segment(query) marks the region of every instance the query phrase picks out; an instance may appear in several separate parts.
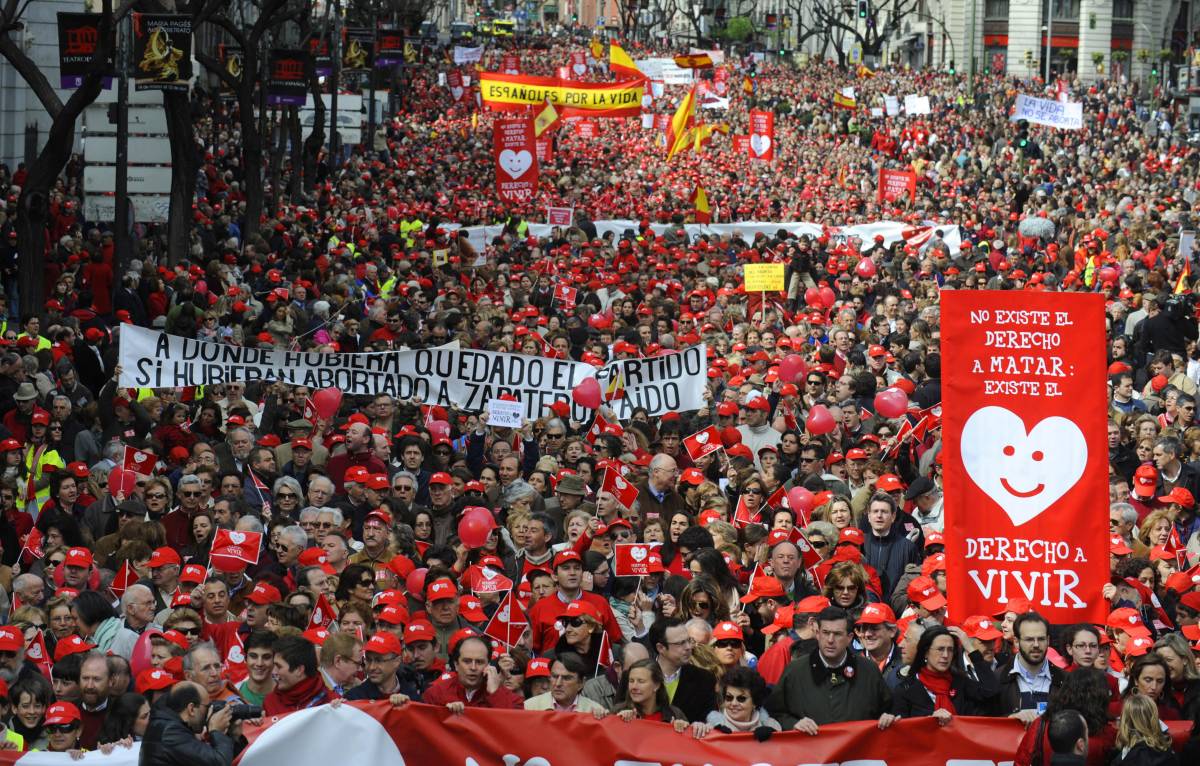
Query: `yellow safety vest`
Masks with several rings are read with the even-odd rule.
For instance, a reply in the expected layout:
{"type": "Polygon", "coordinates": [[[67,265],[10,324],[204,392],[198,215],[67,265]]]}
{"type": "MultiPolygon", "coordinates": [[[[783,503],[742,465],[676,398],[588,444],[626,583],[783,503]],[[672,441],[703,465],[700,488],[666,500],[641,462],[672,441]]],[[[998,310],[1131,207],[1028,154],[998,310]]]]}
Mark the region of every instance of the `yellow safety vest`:
{"type": "Polygon", "coordinates": [[[36,490],[31,498],[27,489],[38,482],[43,478],[46,466],[53,466],[58,470],[65,470],[65,463],[56,451],[48,448],[42,451],[35,465],[34,461],[38,446],[30,444],[26,449],[25,460],[27,481],[24,493],[26,502],[25,510],[31,514],[35,520],[46,502],[50,497],[50,485],[36,490]]]}

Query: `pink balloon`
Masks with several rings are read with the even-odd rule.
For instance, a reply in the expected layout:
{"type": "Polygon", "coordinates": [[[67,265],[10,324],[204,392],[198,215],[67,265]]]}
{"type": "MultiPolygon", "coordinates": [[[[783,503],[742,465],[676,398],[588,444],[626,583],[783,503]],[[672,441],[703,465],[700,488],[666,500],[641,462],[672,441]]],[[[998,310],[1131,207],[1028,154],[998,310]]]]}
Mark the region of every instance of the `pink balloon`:
{"type": "Polygon", "coordinates": [[[142,671],[151,667],[151,653],[152,651],[151,640],[152,635],[162,635],[156,631],[147,630],[141,634],[136,642],[129,659],[131,674],[136,678],[142,671]]]}
{"type": "Polygon", "coordinates": [[[332,420],[336,415],[341,405],[343,394],[341,390],[333,387],[316,390],[313,394],[312,399],[314,407],[319,418],[323,420],[332,420]]]}
{"type": "Polygon", "coordinates": [[[794,382],[803,377],[807,374],[807,366],[802,356],[798,354],[789,354],[780,362],[779,369],[779,379],[784,382],[794,382]]]}
{"type": "Polygon", "coordinates": [[[814,500],[813,494],[804,487],[797,486],[791,488],[787,493],[789,508],[794,511],[802,511],[806,513],[810,512],[812,508],[814,500]]]}
{"type": "Polygon", "coordinates": [[[832,288],[826,286],[819,289],[820,299],[822,305],[826,308],[832,308],[836,301],[836,295],[832,289],[832,288]]]}
{"type": "Polygon", "coordinates": [[[421,567],[414,570],[407,575],[405,582],[406,591],[411,595],[423,599],[425,578],[428,571],[428,567],[421,567]]]}
{"type": "Polygon", "coordinates": [[[450,426],[447,421],[436,420],[429,423],[428,430],[433,437],[445,437],[449,438],[450,434],[450,426]]]}
{"type": "Polygon", "coordinates": [[[475,513],[464,514],[458,525],[458,535],[463,544],[470,548],[482,548],[487,542],[489,535],[496,526],[494,521],[485,510],[485,514],[475,513]]]}
{"type": "Polygon", "coordinates": [[[114,497],[120,496],[123,499],[131,496],[136,486],[138,475],[132,471],[128,471],[123,468],[118,467],[111,470],[108,477],[108,485],[110,494],[114,497]]]}
{"type": "Polygon", "coordinates": [[[871,258],[867,257],[862,259],[857,265],[855,271],[862,278],[867,279],[874,277],[877,272],[876,266],[871,258]]]}
{"type": "Polygon", "coordinates": [[[588,409],[597,409],[601,403],[601,392],[599,384],[596,378],[590,377],[580,382],[572,391],[572,398],[575,403],[588,409]]]}
{"type": "Polygon", "coordinates": [[[894,387],[890,387],[876,394],[874,401],[876,411],[881,415],[887,418],[899,418],[907,411],[908,403],[907,394],[901,389],[894,387]]]}
{"type": "Polygon", "coordinates": [[[835,429],[836,425],[835,421],[831,413],[826,406],[818,404],[810,410],[805,423],[805,427],[808,432],[817,435],[823,435],[831,432],[835,429]]]}
{"type": "Polygon", "coordinates": [[[814,287],[806,288],[805,295],[805,304],[811,307],[819,307],[822,305],[820,289],[814,287]]]}

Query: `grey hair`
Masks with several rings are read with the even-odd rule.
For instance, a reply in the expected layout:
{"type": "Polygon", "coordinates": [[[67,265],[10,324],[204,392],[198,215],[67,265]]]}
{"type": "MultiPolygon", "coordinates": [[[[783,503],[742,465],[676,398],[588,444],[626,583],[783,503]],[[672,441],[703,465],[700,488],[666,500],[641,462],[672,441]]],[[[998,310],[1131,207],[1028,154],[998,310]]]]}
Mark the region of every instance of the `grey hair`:
{"type": "Polygon", "coordinates": [[[124,612],[131,600],[132,596],[141,591],[145,591],[145,593],[153,596],[153,593],[148,586],[136,583],[129,586],[122,595],[121,600],[122,611],[124,612]]]}
{"type": "Polygon", "coordinates": [[[512,482],[505,490],[503,496],[503,503],[506,505],[528,498],[532,499],[537,497],[538,493],[532,486],[523,480],[517,479],[512,482]]]}
{"type": "Polygon", "coordinates": [[[1121,518],[1124,523],[1136,524],[1138,518],[1138,514],[1136,510],[1131,504],[1123,502],[1118,502],[1110,505],[1110,512],[1117,512],[1121,514],[1121,518]]]}
{"type": "Polygon", "coordinates": [[[298,519],[300,521],[314,521],[321,512],[320,508],[313,506],[307,506],[300,511],[298,519]]]}
{"type": "Polygon", "coordinates": [[[298,481],[294,478],[290,476],[280,476],[274,483],[272,487],[272,495],[277,494],[282,487],[287,487],[292,489],[298,497],[302,497],[304,494],[298,481]]]}
{"type": "Polygon", "coordinates": [[[307,533],[303,528],[298,525],[291,525],[283,528],[280,532],[280,536],[288,538],[300,548],[302,549],[307,547],[308,537],[307,533]]]}
{"type": "Polygon", "coordinates": [[[393,481],[397,478],[405,478],[411,480],[415,489],[419,484],[419,480],[414,474],[406,470],[400,470],[392,477],[393,481]]]}
{"type": "Polygon", "coordinates": [[[210,651],[220,659],[220,653],[215,644],[210,641],[205,641],[196,644],[189,648],[187,652],[183,655],[182,662],[184,673],[189,673],[196,669],[196,664],[195,655],[201,651],[210,651]]]}
{"type": "Polygon", "coordinates": [[[317,474],[311,477],[309,481],[309,487],[311,488],[314,483],[320,481],[326,482],[331,490],[335,490],[336,486],[333,481],[329,477],[317,474]]]}
{"type": "Polygon", "coordinates": [[[713,630],[712,626],[705,620],[700,618],[692,618],[686,622],[684,626],[691,635],[693,627],[702,630],[707,637],[703,643],[707,643],[712,636],[713,630]]]}
{"type": "Polygon", "coordinates": [[[204,484],[199,476],[195,474],[186,474],[179,481],[177,486],[181,488],[185,485],[195,484],[200,485],[204,484]]]}
{"type": "Polygon", "coordinates": [[[333,519],[334,525],[340,527],[344,522],[344,517],[342,512],[340,509],[326,506],[318,509],[319,515],[330,515],[333,519]]]}
{"type": "Polygon", "coordinates": [[[246,515],[239,518],[235,526],[235,531],[245,531],[258,533],[260,534],[264,532],[264,528],[260,519],[252,515],[246,515]]]}

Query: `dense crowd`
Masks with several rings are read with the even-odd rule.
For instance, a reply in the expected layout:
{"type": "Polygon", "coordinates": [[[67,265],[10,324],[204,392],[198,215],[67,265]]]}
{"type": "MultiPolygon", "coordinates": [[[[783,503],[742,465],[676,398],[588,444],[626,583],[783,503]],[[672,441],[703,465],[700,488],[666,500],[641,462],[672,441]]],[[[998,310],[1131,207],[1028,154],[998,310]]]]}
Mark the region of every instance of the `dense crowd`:
{"type": "MultiPolygon", "coordinates": [[[[139,228],[134,263],[115,273],[111,232],[81,217],[78,165],[69,166],[52,202],[44,311],[17,314],[14,209],[24,170],[0,167],[0,259],[7,298],[0,297],[0,615],[0,714],[9,748],[72,751],[142,738],[151,764],[207,729],[214,752],[233,756],[240,718],[275,715],[340,700],[420,701],[452,708],[519,707],[661,721],[693,736],[795,729],[816,736],[830,722],[972,715],[1017,717],[1029,726],[1017,763],[1047,763],[1065,748],[1089,763],[1176,763],[1160,721],[1200,722],[1200,518],[1197,325],[1179,233],[1192,228],[1200,155],[1187,141],[1180,107],[1130,83],[1062,84],[1084,106],[1084,129],[1064,132],[1010,123],[1013,96],[1055,89],[996,75],[965,78],[922,71],[845,72],[825,64],[729,59],[725,121],[744,134],[748,107],[775,110],[777,157],[771,164],[733,155],[727,136],[667,163],[659,132],[635,120],[599,121],[599,137],[581,138],[569,122],[558,127],[537,198],[522,208],[501,205],[494,191],[490,118],[437,83],[448,64],[437,56],[411,69],[402,109],[342,162],[322,161],[320,184],[303,204],[277,199],[257,235],[246,237],[236,131],[197,95],[197,148],[203,155],[189,260],[168,266],[155,230],[139,228]],[[1112,584],[1090,597],[1111,605],[1105,624],[1051,625],[1021,598],[955,625],[946,619],[941,449],[940,290],[1100,291],[1107,299],[1112,584]],[[307,388],[262,382],[148,390],[120,387],[117,349],[126,323],[219,343],[351,353],[444,345],[600,362],[670,353],[704,341],[710,351],[704,409],[619,420],[608,408],[599,433],[559,404],[517,429],[492,427],[479,413],[386,396],[345,396],[331,418],[315,416],[307,388]],[[716,221],[814,222],[826,227],[890,220],[931,228],[920,244],[775,234],[687,235],[695,186],[706,188],[716,221]],[[766,308],[742,291],[742,265],[763,260],[787,264],[787,291],[766,308]],[[875,413],[876,392],[901,387],[928,426],[900,441],[907,420],[875,413]],[[914,198],[881,203],[875,189],[881,167],[916,172],[914,198]],[[929,95],[930,116],[872,115],[885,96],[929,95]],[[614,547],[644,542],[650,575],[617,577],[614,547]],[[549,204],[574,207],[574,224],[538,238],[527,230],[549,204]],[[485,508],[491,531],[477,548],[460,539],[466,509],[485,508]],[[714,425],[724,448],[693,460],[684,439],[714,425]],[[454,233],[457,225],[503,224],[481,250],[454,233]],[[821,403],[834,415],[832,432],[806,431],[806,413],[821,403]],[[605,488],[605,475],[620,475],[639,489],[628,506],[605,488]],[[153,472],[130,471],[129,448],[153,457],[153,472]],[[804,374],[784,380],[781,359],[803,355],[804,374]],[[599,234],[595,220],[631,219],[626,232],[599,234]],[[858,109],[834,108],[833,95],[854,86],[858,109]],[[228,547],[258,535],[261,549],[239,558],[228,547]],[[573,308],[552,299],[562,283],[579,289],[573,308]],[[956,226],[963,244],[952,250],[943,238],[956,226]]],[[[523,72],[551,73],[582,45],[521,50],[523,72]]],[[[649,109],[670,114],[683,89],[671,86],[649,109]]]]}

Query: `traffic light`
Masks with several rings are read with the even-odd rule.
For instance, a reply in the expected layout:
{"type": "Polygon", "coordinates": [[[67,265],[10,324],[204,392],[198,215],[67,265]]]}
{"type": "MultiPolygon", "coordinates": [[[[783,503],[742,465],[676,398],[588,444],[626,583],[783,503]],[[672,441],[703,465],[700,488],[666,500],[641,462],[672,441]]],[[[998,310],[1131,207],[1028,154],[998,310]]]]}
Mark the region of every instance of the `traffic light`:
{"type": "Polygon", "coordinates": [[[870,7],[869,0],[858,0],[857,8],[858,12],[858,18],[863,19],[867,19],[870,15],[870,7]]]}
{"type": "Polygon", "coordinates": [[[1151,76],[1157,77],[1159,73],[1158,64],[1153,62],[1151,70],[1151,76]]]}
{"type": "Polygon", "coordinates": [[[949,72],[952,76],[956,74],[956,70],[955,61],[951,59],[949,67],[949,72]]]}

